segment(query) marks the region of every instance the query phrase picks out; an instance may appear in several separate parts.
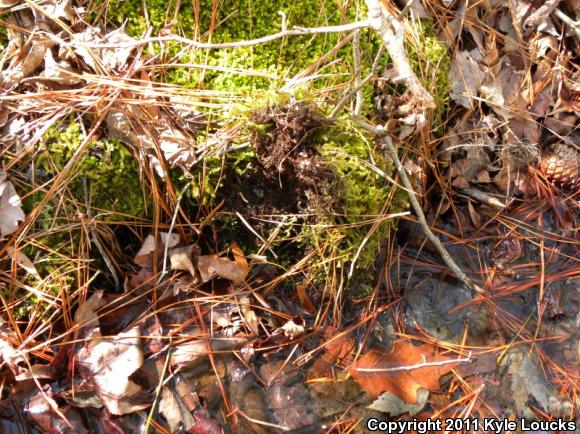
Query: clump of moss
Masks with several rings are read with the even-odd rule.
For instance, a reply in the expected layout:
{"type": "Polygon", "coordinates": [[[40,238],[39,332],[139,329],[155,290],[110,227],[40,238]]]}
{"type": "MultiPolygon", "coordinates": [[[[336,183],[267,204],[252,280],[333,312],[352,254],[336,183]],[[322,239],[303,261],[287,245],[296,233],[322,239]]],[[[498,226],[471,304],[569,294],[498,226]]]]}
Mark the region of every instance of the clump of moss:
{"type": "MultiPolygon", "coordinates": [[[[34,228],[28,236],[29,243],[21,250],[33,260],[40,275],[52,277],[41,282],[39,292],[52,293],[70,290],[80,283],[81,269],[86,269],[89,253],[91,270],[106,269],[102,255],[83,234],[95,237],[94,224],[88,217],[87,205],[93,219],[109,222],[128,221],[144,217],[152,206],[142,189],[137,165],[129,151],[118,141],[105,139],[96,141],[88,146],[71,171],[70,177],[66,179],[44,205],[37,217],[34,228]]],[[[59,174],[84,141],[80,124],[71,118],[68,122],[52,127],[46,131],[36,150],[31,167],[22,191],[24,212],[28,214],[43,202],[45,192],[38,187],[59,174]]],[[[122,261],[116,240],[107,237],[116,237],[115,226],[106,225],[102,243],[107,242],[115,261],[122,261]]],[[[21,306],[19,315],[24,317],[32,306],[26,303],[21,306]]],[[[31,285],[40,284],[32,279],[31,285]]]]}
{"type": "MultiPolygon", "coordinates": [[[[157,0],[111,0],[101,2],[101,7],[106,6],[106,17],[117,25],[125,23],[128,33],[134,36],[141,36],[150,27],[155,35],[170,22],[173,32],[203,41],[210,41],[215,43],[240,41],[257,38],[279,32],[282,26],[281,11],[285,14],[287,27],[297,26],[308,27],[335,25],[356,20],[356,10],[364,9],[364,2],[356,0],[348,6],[337,7],[335,0],[281,0],[258,2],[251,0],[225,0],[215,9],[213,0],[199,0],[199,16],[194,11],[193,2],[179,2],[179,11],[175,11],[176,3],[157,0]]],[[[184,64],[206,65],[208,68],[175,67],[165,72],[167,81],[177,85],[247,94],[259,89],[280,88],[284,78],[290,77],[315,62],[332,49],[343,36],[338,34],[303,36],[282,39],[250,47],[206,51],[193,49],[181,52],[182,46],[167,44],[165,54],[168,58],[179,53],[175,61],[184,64]]],[[[326,78],[319,86],[328,86],[349,80],[352,72],[351,50],[348,45],[337,52],[327,63],[334,61],[325,71],[326,78]]]]}
{"type": "MultiPolygon", "coordinates": [[[[321,259],[336,258],[341,263],[352,261],[356,252],[373,224],[381,215],[393,187],[383,174],[392,174],[393,166],[354,125],[345,121],[331,122],[315,105],[283,102],[259,109],[249,116],[247,136],[239,139],[251,141],[250,150],[227,153],[220,187],[217,191],[217,201],[224,201],[224,212],[239,212],[247,218],[259,217],[251,221],[258,233],[267,234],[274,228],[263,222],[273,215],[275,220],[293,217],[292,225],[285,226],[286,234],[277,238],[292,241],[279,244],[280,257],[284,258],[284,252],[292,251],[295,259],[315,250],[321,259]]],[[[380,241],[387,235],[390,223],[386,221],[380,223],[372,236],[368,239],[356,262],[358,270],[370,270],[374,264],[380,241]]],[[[405,192],[396,191],[386,212],[399,212],[407,207],[405,192]]],[[[221,229],[235,228],[233,236],[239,237],[246,230],[230,222],[221,229]]],[[[226,231],[219,234],[227,238],[226,231]]]]}
{"type": "MultiPolygon", "coordinates": [[[[118,218],[120,214],[139,217],[145,213],[149,205],[146,201],[140,184],[138,168],[130,152],[118,140],[98,140],[90,145],[75,167],[73,178],[69,180],[67,187],[74,200],[81,204],[86,204],[109,215],[109,218],[118,218]]],[[[62,170],[84,140],[79,123],[72,121],[66,125],[52,127],[45,133],[41,145],[41,150],[36,159],[36,167],[44,171],[46,176],[53,176],[62,170]]]]}
{"type": "MultiPolygon", "coordinates": [[[[332,225],[322,233],[322,237],[331,236],[335,241],[337,255],[344,257],[347,262],[351,260],[368,233],[371,226],[381,214],[386,205],[392,186],[385,176],[392,174],[393,166],[352,124],[344,123],[334,128],[325,137],[320,149],[321,153],[336,175],[336,183],[333,192],[340,214],[325,217],[326,223],[332,225]]],[[[385,237],[389,229],[389,221],[383,221],[378,226],[374,233],[367,241],[357,261],[357,268],[366,269],[373,266],[381,239],[385,237]]],[[[385,212],[398,212],[407,208],[408,204],[404,192],[397,190],[385,212]]],[[[313,234],[319,238],[322,232],[318,229],[313,234]]]]}

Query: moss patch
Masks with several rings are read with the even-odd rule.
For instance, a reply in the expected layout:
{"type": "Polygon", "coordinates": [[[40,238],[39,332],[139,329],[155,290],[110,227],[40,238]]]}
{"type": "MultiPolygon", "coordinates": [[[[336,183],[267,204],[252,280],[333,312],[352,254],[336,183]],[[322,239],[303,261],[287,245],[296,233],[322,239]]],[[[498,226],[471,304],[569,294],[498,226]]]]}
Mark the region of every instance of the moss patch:
{"type": "MultiPolygon", "coordinates": [[[[120,215],[141,217],[149,205],[146,200],[140,183],[137,165],[129,151],[120,143],[115,140],[100,140],[90,144],[88,148],[75,167],[73,178],[69,180],[67,187],[73,199],[82,205],[86,204],[95,208],[94,215],[102,211],[107,214],[108,219],[119,219],[120,215]]],[[[36,159],[36,167],[40,169],[48,176],[52,177],[62,170],[84,140],[80,126],[76,121],[69,124],[50,128],[44,135],[41,145],[41,150],[36,159]]]]}
{"type": "MultiPolygon", "coordinates": [[[[244,0],[239,1],[227,0],[219,3],[219,8],[213,8],[213,0],[200,0],[198,14],[194,11],[193,2],[180,2],[179,11],[175,11],[176,3],[157,0],[111,0],[98,2],[101,8],[106,7],[106,16],[117,25],[127,22],[127,32],[136,37],[144,34],[150,25],[155,35],[168,23],[173,23],[172,32],[207,42],[231,42],[257,38],[279,32],[282,26],[281,11],[285,14],[288,29],[294,26],[309,27],[336,25],[357,20],[356,9],[364,13],[364,1],[352,0],[345,3],[332,0],[284,0],[264,1],[244,0]]],[[[293,37],[245,48],[214,50],[182,50],[182,46],[166,44],[166,57],[176,63],[198,65],[198,67],[178,67],[163,71],[163,80],[178,85],[247,94],[258,89],[275,89],[280,87],[284,79],[292,76],[314,63],[334,47],[344,34],[293,37]]],[[[314,86],[327,86],[350,80],[352,74],[351,47],[347,44],[326,62],[336,61],[324,70],[325,78],[314,82],[314,86]]],[[[362,44],[367,43],[366,35],[362,44]]]]}

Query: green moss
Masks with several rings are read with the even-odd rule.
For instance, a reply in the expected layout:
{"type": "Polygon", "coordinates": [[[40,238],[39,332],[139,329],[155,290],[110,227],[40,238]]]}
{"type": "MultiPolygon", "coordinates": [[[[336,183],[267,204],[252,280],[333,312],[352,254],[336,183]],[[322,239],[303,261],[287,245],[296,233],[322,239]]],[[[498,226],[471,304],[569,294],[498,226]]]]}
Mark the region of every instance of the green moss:
{"type": "MultiPolygon", "coordinates": [[[[336,173],[336,184],[333,190],[342,215],[325,218],[326,222],[331,225],[331,229],[314,229],[313,236],[321,238],[314,243],[322,246],[327,239],[332,240],[330,244],[338,257],[342,257],[344,262],[351,261],[359,247],[363,242],[376,218],[380,216],[392,186],[384,175],[390,175],[393,170],[392,164],[379,152],[375,150],[373,143],[368,141],[352,124],[344,123],[338,127],[334,127],[329,134],[325,136],[320,148],[321,154],[336,173]]],[[[357,260],[356,267],[362,270],[371,268],[374,263],[380,240],[388,233],[390,221],[383,221],[367,242],[357,260]]],[[[398,191],[386,212],[398,212],[407,208],[407,203],[403,192],[398,191]]]]}
{"type": "MultiPolygon", "coordinates": [[[[159,0],[102,0],[101,7],[107,4],[106,16],[117,25],[127,22],[127,31],[134,36],[142,36],[150,25],[155,36],[176,15],[177,21],[171,32],[206,42],[231,42],[257,38],[279,32],[282,25],[281,11],[285,13],[288,29],[294,26],[309,27],[336,25],[357,19],[356,10],[364,11],[363,0],[353,0],[346,3],[333,0],[282,0],[266,1],[244,0],[239,1],[229,0],[221,1],[215,14],[212,8],[213,0],[200,0],[199,17],[194,16],[193,2],[180,2],[179,11],[175,14],[176,3],[159,0]]],[[[205,51],[193,49],[179,54],[177,63],[204,65],[208,68],[177,67],[167,71],[164,80],[174,84],[240,93],[250,93],[258,89],[280,88],[284,79],[293,76],[315,62],[332,49],[344,35],[336,34],[285,38],[251,47],[205,51]]],[[[314,86],[327,86],[350,80],[352,73],[352,61],[351,48],[348,44],[325,63],[336,62],[324,69],[325,79],[314,81],[314,86]]],[[[182,46],[166,44],[164,49],[167,59],[178,53],[182,46]]],[[[364,36],[363,44],[367,43],[368,36],[364,36]]]]}
{"type": "MultiPolygon", "coordinates": [[[[70,172],[70,177],[64,179],[50,200],[45,203],[36,220],[34,228],[28,236],[28,245],[22,247],[22,252],[32,259],[40,275],[52,277],[39,282],[30,277],[29,284],[44,293],[54,294],[64,291],[71,291],[78,284],[79,268],[85,267],[77,261],[90,260],[90,270],[106,269],[101,255],[98,251],[93,258],[87,258],[87,249],[92,249],[91,245],[83,245],[83,233],[94,235],[87,213],[88,204],[93,219],[110,222],[125,221],[145,217],[152,205],[142,190],[137,165],[130,153],[122,144],[114,140],[99,140],[89,145],[70,172]]],[[[44,134],[33,157],[35,177],[19,187],[19,193],[24,196],[23,209],[27,215],[42,203],[47,189],[38,187],[48,182],[62,171],[83,142],[83,134],[79,123],[71,119],[66,123],[52,127],[44,134]]],[[[25,317],[31,306],[28,301],[21,306],[20,316],[25,317]]],[[[27,168],[21,168],[26,174],[27,168]]]]}
{"type": "MultiPolygon", "coordinates": [[[[120,214],[131,216],[142,216],[150,205],[146,201],[142,190],[137,166],[131,154],[122,144],[115,140],[99,140],[89,145],[74,169],[73,178],[68,180],[67,188],[73,199],[82,205],[87,204],[95,209],[94,215],[102,211],[109,215],[105,218],[113,219],[118,218],[120,214]]],[[[49,176],[53,176],[62,170],[79,147],[83,141],[83,137],[80,125],[72,120],[68,125],[53,127],[46,132],[41,143],[41,150],[36,159],[35,165],[44,171],[49,176]]]]}

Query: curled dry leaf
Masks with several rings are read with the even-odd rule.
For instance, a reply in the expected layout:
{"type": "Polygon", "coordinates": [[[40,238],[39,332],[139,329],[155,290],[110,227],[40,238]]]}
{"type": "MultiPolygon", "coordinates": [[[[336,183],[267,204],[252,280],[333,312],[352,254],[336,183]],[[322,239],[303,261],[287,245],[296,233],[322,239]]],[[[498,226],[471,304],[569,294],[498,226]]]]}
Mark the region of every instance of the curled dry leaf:
{"type": "Polygon", "coordinates": [[[439,389],[439,379],[460,363],[451,358],[439,355],[434,346],[427,344],[416,346],[406,340],[400,340],[395,342],[389,351],[381,351],[371,350],[349,367],[349,371],[353,377],[370,396],[376,398],[384,392],[390,392],[409,404],[418,404],[420,397],[418,393],[420,389],[433,390],[439,389]]]}
{"type": "Polygon", "coordinates": [[[298,320],[295,322],[293,318],[284,324],[279,330],[287,337],[290,339],[294,339],[301,335],[305,332],[305,328],[303,322],[303,321],[298,320]],[[298,323],[302,322],[302,324],[298,323]]]}
{"type": "Polygon", "coordinates": [[[85,373],[95,388],[101,400],[109,412],[116,415],[121,415],[144,409],[150,405],[149,400],[142,388],[129,378],[134,372],[142,366],[144,359],[142,350],[140,346],[140,332],[139,327],[134,327],[128,331],[112,337],[103,337],[96,327],[87,338],[88,342],[77,352],[77,359],[81,373],[85,373]]]}
{"type": "Polygon", "coordinates": [[[191,244],[190,246],[175,248],[170,251],[169,254],[171,269],[178,270],[189,271],[195,281],[197,278],[195,268],[192,262],[192,254],[196,246],[191,244]]]}
{"type": "Polygon", "coordinates": [[[10,181],[6,180],[6,173],[2,170],[0,170],[0,235],[3,236],[10,235],[16,231],[19,222],[25,220],[25,215],[22,209],[22,205],[19,195],[17,194],[13,185],[10,181]]]}

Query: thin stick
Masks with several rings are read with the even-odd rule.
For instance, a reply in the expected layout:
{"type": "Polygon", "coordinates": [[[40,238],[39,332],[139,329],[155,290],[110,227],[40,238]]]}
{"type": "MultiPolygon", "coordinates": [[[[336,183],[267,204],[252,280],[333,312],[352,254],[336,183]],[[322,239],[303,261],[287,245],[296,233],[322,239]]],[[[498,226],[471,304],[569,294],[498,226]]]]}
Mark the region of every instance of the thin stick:
{"type": "Polygon", "coordinates": [[[298,36],[347,32],[369,27],[369,20],[364,20],[342,25],[310,28],[295,27],[289,30],[283,30],[277,33],[258,38],[243,41],[220,43],[205,43],[175,35],[152,37],[138,40],[115,43],[83,43],[79,41],[69,42],[64,41],[54,35],[50,35],[51,38],[56,39],[60,45],[90,48],[130,48],[146,44],[157,42],[178,42],[192,47],[198,49],[224,49],[254,46],[290,36],[298,36]]]}
{"type": "Polygon", "coordinates": [[[560,9],[556,8],[554,11],[555,15],[564,23],[568,26],[574,31],[577,38],[580,39],[580,30],[579,25],[578,23],[573,21],[570,17],[561,11],[560,9]]]}
{"type": "Polygon", "coordinates": [[[330,117],[333,118],[338,114],[346,102],[356,93],[360,90],[370,81],[377,76],[379,69],[380,64],[380,60],[385,50],[384,43],[380,47],[374,60],[371,73],[366,77],[357,85],[346,93],[343,96],[336,105],[332,112],[331,111],[330,117]]]}
{"type": "Polygon", "coordinates": [[[484,294],[484,290],[473,282],[459,267],[447,251],[445,247],[439,239],[431,230],[428,225],[424,214],[422,208],[417,199],[411,183],[399,158],[391,139],[388,134],[382,126],[375,127],[357,118],[353,117],[351,118],[364,129],[375,134],[378,138],[382,139],[387,148],[389,154],[394,163],[402,183],[404,185],[412,207],[416,214],[425,235],[433,244],[438,251],[444,262],[455,275],[459,279],[469,288],[480,294],[484,294]]]}
{"type": "Polygon", "coordinates": [[[361,372],[378,373],[391,372],[408,371],[425,367],[442,366],[448,364],[452,364],[464,362],[471,362],[471,351],[466,358],[460,358],[435,362],[424,362],[413,365],[402,366],[390,368],[357,368],[356,371],[361,372]]]}
{"type": "Polygon", "coordinates": [[[356,100],[354,110],[354,114],[358,116],[362,108],[364,95],[363,88],[361,84],[361,77],[362,69],[361,62],[360,35],[360,30],[356,30],[354,33],[353,42],[353,57],[355,70],[354,71],[354,80],[355,88],[357,88],[356,95],[356,100]]]}

